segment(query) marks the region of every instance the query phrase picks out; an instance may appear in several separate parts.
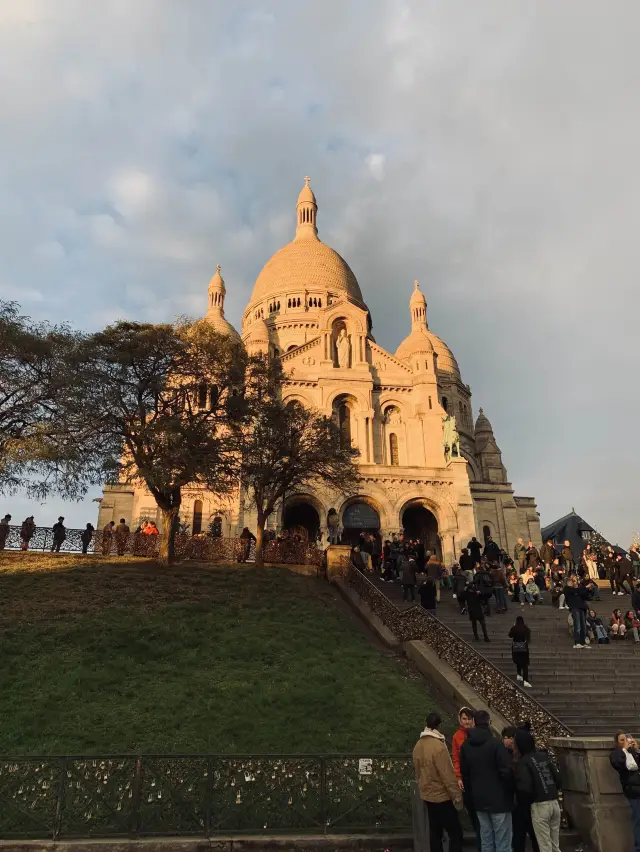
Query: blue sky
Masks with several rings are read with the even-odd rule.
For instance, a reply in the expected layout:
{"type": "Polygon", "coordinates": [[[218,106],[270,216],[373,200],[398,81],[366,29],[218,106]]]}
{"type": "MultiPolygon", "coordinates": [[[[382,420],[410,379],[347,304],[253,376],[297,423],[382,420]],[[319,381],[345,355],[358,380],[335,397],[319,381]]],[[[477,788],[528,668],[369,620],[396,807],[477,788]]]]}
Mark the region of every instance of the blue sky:
{"type": "MultiPolygon", "coordinates": [[[[0,297],[19,300],[25,313],[92,329],[121,317],[158,321],[205,313],[207,280],[220,262],[227,285],[227,317],[237,326],[261,266],[293,234],[295,201],[305,173],[311,175],[318,200],[320,236],[349,260],[371,310],[377,342],[394,350],[409,328],[408,299],[416,277],[427,297],[430,327],[450,344],[473,391],[474,416],[482,405],[492,423],[516,493],[536,496],[544,524],[574,508],[609,537],[626,545],[637,526],[639,465],[631,436],[638,421],[638,291],[640,200],[638,107],[640,11],[635,3],[613,0],[606,8],[592,0],[406,2],[402,0],[181,2],[177,0],[77,0],[6,0],[0,14],[0,297]]],[[[94,520],[96,507],[89,502],[63,508],[72,524],[94,520]]],[[[58,502],[31,508],[41,524],[56,519],[58,502]]],[[[0,508],[22,520],[30,506],[13,497],[0,508]]]]}

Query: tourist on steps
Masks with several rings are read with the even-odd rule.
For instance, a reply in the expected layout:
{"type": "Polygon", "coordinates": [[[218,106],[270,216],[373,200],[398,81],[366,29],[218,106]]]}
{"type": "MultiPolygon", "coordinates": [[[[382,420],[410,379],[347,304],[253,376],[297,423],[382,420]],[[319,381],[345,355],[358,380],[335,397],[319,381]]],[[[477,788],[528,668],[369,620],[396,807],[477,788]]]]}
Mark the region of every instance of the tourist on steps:
{"type": "Polygon", "coordinates": [[[524,573],[525,567],[527,547],[524,544],[523,538],[519,538],[514,548],[514,563],[518,565],[518,569],[520,574],[524,573]]]}
{"type": "Polygon", "coordinates": [[[611,639],[624,639],[627,631],[621,609],[615,609],[612,613],[610,623],[609,634],[611,639]]]}
{"type": "Polygon", "coordinates": [[[457,600],[461,614],[466,613],[466,589],[468,581],[466,575],[461,566],[453,577],[453,597],[457,600]]]}
{"type": "Polygon", "coordinates": [[[422,607],[429,613],[435,617],[437,614],[437,590],[436,585],[432,577],[428,576],[421,583],[418,588],[418,593],[422,607]]]}
{"type": "Polygon", "coordinates": [[[427,811],[429,824],[430,852],[443,852],[443,837],[447,833],[449,852],[462,852],[463,835],[458,813],[463,808],[462,793],[457,782],[451,759],[447,750],[444,735],[438,730],[442,720],[438,713],[433,712],[428,715],[426,726],[413,750],[413,762],[421,798],[427,811]]]}
{"type": "Polygon", "coordinates": [[[636,741],[621,731],[615,733],[615,748],[610,754],[610,764],[619,775],[623,793],[627,799],[631,810],[632,824],[634,839],[635,852],[640,852],[640,755],[636,741]]]}
{"type": "Polygon", "coordinates": [[[530,658],[529,645],[531,638],[531,633],[522,616],[517,616],[514,624],[511,628],[508,635],[512,642],[512,659],[516,667],[517,673],[516,677],[518,682],[522,683],[525,688],[532,688],[529,679],[529,670],[530,658]]]}
{"type": "Polygon", "coordinates": [[[600,644],[609,644],[609,638],[607,632],[603,624],[602,619],[598,617],[596,611],[593,609],[589,609],[587,617],[587,629],[594,641],[600,644]]]}
{"type": "Polygon", "coordinates": [[[482,625],[481,626],[485,642],[490,642],[488,635],[485,618],[484,605],[484,596],[475,581],[469,584],[465,592],[467,609],[472,627],[474,639],[479,642],[478,629],[478,624],[482,625]]]}
{"type": "Polygon", "coordinates": [[[636,614],[633,610],[629,610],[625,615],[624,622],[627,634],[632,634],[635,643],[639,643],[640,639],[639,630],[640,626],[640,622],[636,614]]]}
{"type": "Polygon", "coordinates": [[[559,837],[561,821],[561,813],[558,797],[560,778],[558,771],[547,752],[536,749],[535,740],[530,731],[518,729],[515,735],[515,741],[518,758],[515,775],[517,793],[520,800],[531,807],[531,819],[540,852],[560,852],[559,837]]]}
{"type": "Polygon", "coordinates": [[[402,564],[400,577],[403,593],[403,600],[407,601],[409,599],[415,602],[416,567],[416,562],[412,559],[403,561],[402,564]]]}
{"type": "Polygon", "coordinates": [[[573,624],[574,644],[574,648],[578,649],[589,648],[589,646],[586,642],[586,627],[587,601],[590,593],[586,587],[579,587],[576,575],[569,577],[567,584],[564,588],[563,593],[565,597],[565,602],[570,611],[573,624]]]}
{"type": "Polygon", "coordinates": [[[474,535],[467,545],[467,549],[473,561],[473,565],[474,565],[481,560],[482,548],[480,543],[474,535]]]}
{"type": "Polygon", "coordinates": [[[504,566],[496,565],[491,568],[490,575],[493,588],[493,592],[496,602],[496,611],[498,614],[507,612],[507,595],[506,597],[507,584],[504,566]]]}
{"type": "Polygon", "coordinates": [[[470,791],[479,820],[482,852],[512,852],[512,813],[514,791],[513,774],[513,759],[501,740],[494,737],[490,729],[490,717],[486,711],[476,711],[475,716],[475,727],[469,731],[468,737],[461,748],[460,757],[461,774],[465,790],[470,791]]]}
{"type": "Polygon", "coordinates": [[[452,738],[452,760],[457,781],[462,792],[464,805],[476,835],[477,847],[480,851],[481,843],[479,829],[479,824],[470,791],[465,790],[462,778],[460,764],[460,750],[467,737],[469,732],[474,726],[474,711],[468,707],[462,707],[458,714],[459,726],[452,738]]]}

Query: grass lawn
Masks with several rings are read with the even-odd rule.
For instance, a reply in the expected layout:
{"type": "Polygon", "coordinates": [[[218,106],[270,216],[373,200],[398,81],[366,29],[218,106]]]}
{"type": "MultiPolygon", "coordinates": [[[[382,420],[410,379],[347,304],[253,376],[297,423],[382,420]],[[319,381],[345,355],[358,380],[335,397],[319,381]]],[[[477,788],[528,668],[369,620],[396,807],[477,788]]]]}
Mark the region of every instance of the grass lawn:
{"type": "Polygon", "coordinates": [[[0,553],[0,721],[0,754],[83,754],[129,752],[173,753],[216,752],[236,753],[358,751],[410,752],[433,702],[423,682],[408,669],[373,647],[325,581],[300,577],[284,569],[202,566],[164,569],[146,560],[8,553],[0,553]]]}

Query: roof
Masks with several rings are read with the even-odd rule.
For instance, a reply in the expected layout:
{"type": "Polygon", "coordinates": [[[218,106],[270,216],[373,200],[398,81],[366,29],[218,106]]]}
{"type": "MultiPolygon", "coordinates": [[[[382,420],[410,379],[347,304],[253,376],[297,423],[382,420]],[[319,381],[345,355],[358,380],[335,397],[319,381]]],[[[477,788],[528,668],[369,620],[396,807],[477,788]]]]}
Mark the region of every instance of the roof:
{"type": "MultiPolygon", "coordinates": [[[[572,512],[558,519],[541,529],[542,540],[546,542],[549,538],[555,543],[562,543],[566,540],[569,540],[574,556],[580,558],[587,542],[582,535],[583,532],[596,532],[595,528],[593,527],[573,510],[572,512]]],[[[626,552],[621,548],[615,546],[616,552],[626,552]]],[[[605,540],[608,545],[610,543],[605,540]]]]}

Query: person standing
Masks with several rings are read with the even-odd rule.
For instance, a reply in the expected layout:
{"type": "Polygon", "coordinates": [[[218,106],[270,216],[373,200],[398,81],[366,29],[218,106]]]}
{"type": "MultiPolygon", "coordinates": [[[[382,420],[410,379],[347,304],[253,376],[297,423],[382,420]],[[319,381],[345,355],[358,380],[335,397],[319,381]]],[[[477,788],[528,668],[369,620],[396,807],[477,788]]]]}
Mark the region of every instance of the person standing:
{"type": "Polygon", "coordinates": [[[95,530],[91,523],[87,523],[87,524],[81,535],[82,551],[83,554],[87,554],[89,546],[93,537],[95,530]]]}
{"type": "Polygon", "coordinates": [[[474,535],[467,545],[467,549],[472,559],[474,565],[481,560],[482,548],[480,543],[474,535]]]}
{"type": "Polygon", "coordinates": [[[465,742],[469,732],[474,726],[474,714],[473,710],[466,706],[461,708],[458,714],[459,726],[452,738],[452,761],[456,777],[459,787],[463,794],[463,800],[464,806],[468,814],[476,835],[477,845],[479,850],[481,844],[478,819],[475,810],[470,792],[465,790],[462,778],[460,764],[460,751],[463,743],[465,742]]]}
{"type": "Polygon", "coordinates": [[[533,571],[536,569],[540,556],[538,550],[529,539],[526,554],[526,559],[527,567],[533,571]]]}
{"type": "Polygon", "coordinates": [[[485,543],[484,554],[485,558],[491,562],[496,563],[500,561],[500,555],[501,553],[499,545],[493,540],[491,536],[488,536],[485,543]]]}
{"type": "Polygon", "coordinates": [[[621,731],[615,733],[615,747],[609,757],[612,768],[618,773],[624,795],[628,800],[631,811],[632,824],[635,852],[640,852],[640,755],[636,741],[621,731]]]}
{"type": "Polygon", "coordinates": [[[524,573],[526,557],[526,549],[523,538],[521,536],[514,547],[514,562],[517,566],[520,574],[524,573]]]}
{"type": "Polygon", "coordinates": [[[506,594],[507,584],[505,570],[501,565],[495,565],[490,572],[493,589],[493,593],[496,601],[496,611],[498,614],[507,612],[508,607],[506,594]]]}
{"type": "Polygon", "coordinates": [[[110,521],[104,526],[102,534],[102,556],[108,556],[110,553],[113,536],[113,533],[115,525],[115,521],[110,521]]]}
{"type": "Polygon", "coordinates": [[[565,576],[571,575],[575,569],[575,561],[569,540],[565,540],[561,553],[562,558],[565,571],[565,576]]]}
{"type": "Polygon", "coordinates": [[[402,563],[400,579],[402,584],[403,596],[404,601],[410,600],[415,602],[416,568],[416,564],[413,559],[405,560],[402,563]]]}
{"type": "Polygon", "coordinates": [[[453,597],[457,600],[461,614],[466,613],[466,589],[468,580],[465,572],[460,567],[453,577],[453,597]]]}
{"type": "Polygon", "coordinates": [[[53,543],[51,548],[51,552],[59,552],[62,545],[66,538],[66,529],[64,525],[64,517],[60,516],[52,528],[53,536],[53,543]]]}
{"type": "Polygon", "coordinates": [[[462,779],[465,789],[470,791],[479,820],[482,852],[512,852],[512,822],[511,813],[513,805],[514,788],[513,781],[513,759],[501,740],[494,737],[490,729],[490,717],[487,711],[477,711],[475,715],[475,726],[470,732],[461,749],[460,760],[462,779]]]}
{"type": "Polygon", "coordinates": [[[0,551],[5,549],[7,539],[9,535],[10,529],[10,524],[12,517],[10,514],[6,514],[0,522],[0,551]]]}
{"type": "Polygon", "coordinates": [[[436,713],[430,713],[427,719],[426,726],[414,748],[412,757],[421,798],[427,811],[429,823],[430,852],[443,852],[443,837],[447,833],[449,852],[462,852],[463,835],[458,813],[462,808],[462,792],[457,782],[451,759],[447,750],[444,736],[438,729],[441,724],[441,717],[436,713]]]}
{"type": "Polygon", "coordinates": [[[517,729],[515,735],[515,743],[519,758],[516,765],[515,776],[516,788],[519,799],[531,807],[531,820],[540,852],[561,852],[559,842],[561,819],[561,811],[558,799],[558,794],[560,787],[560,775],[555,765],[546,751],[536,749],[534,737],[530,731],[523,729],[517,729]]]}
{"type": "Polygon", "coordinates": [[[429,559],[426,565],[425,569],[428,577],[431,577],[434,581],[438,603],[440,599],[440,590],[443,566],[434,554],[429,559]]]}
{"type": "Polygon", "coordinates": [[[36,527],[34,520],[34,516],[28,516],[22,524],[20,532],[21,544],[21,550],[26,551],[29,549],[29,544],[35,533],[36,527]]]}
{"type": "Polygon", "coordinates": [[[552,539],[548,539],[543,545],[540,551],[540,558],[545,568],[545,572],[547,576],[550,576],[553,562],[556,557],[556,553],[553,544],[552,539]]]}
{"type": "Polygon", "coordinates": [[[124,518],[121,518],[114,531],[117,551],[117,556],[123,556],[127,545],[130,529],[124,518]]]}
{"type": "Polygon", "coordinates": [[[418,588],[418,594],[420,598],[421,604],[424,609],[433,616],[437,616],[437,591],[435,583],[432,577],[427,576],[418,588]]]}
{"type": "Polygon", "coordinates": [[[479,642],[478,629],[478,623],[481,626],[485,642],[490,642],[487,630],[484,611],[484,598],[482,593],[474,580],[474,582],[468,585],[465,594],[467,610],[472,627],[474,639],[479,642]]]}
{"type": "Polygon", "coordinates": [[[590,647],[586,642],[586,619],[588,606],[587,601],[590,593],[586,587],[579,587],[577,577],[574,575],[568,578],[567,584],[564,588],[563,593],[565,597],[565,605],[569,608],[573,622],[574,642],[574,648],[580,649],[590,647]]]}
{"type": "Polygon", "coordinates": [[[531,633],[529,627],[525,624],[523,616],[517,616],[514,624],[511,628],[508,635],[512,642],[512,659],[516,667],[517,672],[516,679],[527,688],[532,688],[529,679],[529,672],[530,656],[529,645],[531,638],[531,633]]]}

